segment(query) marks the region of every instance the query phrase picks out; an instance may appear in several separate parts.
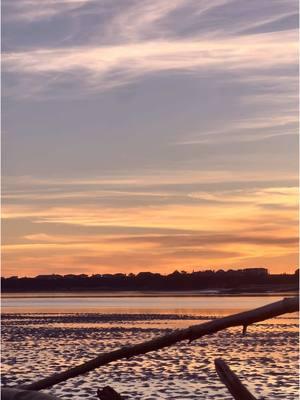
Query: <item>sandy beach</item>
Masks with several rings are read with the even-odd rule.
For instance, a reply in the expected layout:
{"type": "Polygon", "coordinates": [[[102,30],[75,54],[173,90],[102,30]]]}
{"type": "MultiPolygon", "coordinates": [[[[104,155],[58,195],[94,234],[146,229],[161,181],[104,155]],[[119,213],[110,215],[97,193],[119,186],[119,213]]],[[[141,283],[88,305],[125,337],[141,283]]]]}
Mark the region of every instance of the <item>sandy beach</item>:
{"type": "MultiPolygon", "coordinates": [[[[298,318],[294,315],[287,315],[249,327],[247,335],[243,337],[240,329],[230,329],[211,336],[205,337],[190,344],[184,342],[173,347],[129,360],[117,362],[88,374],[55,386],[49,392],[65,399],[96,399],[96,388],[110,385],[128,398],[145,400],[164,399],[231,399],[228,393],[217,377],[213,363],[215,358],[222,357],[241,377],[253,393],[260,397],[280,399],[298,399],[298,318]]],[[[83,313],[79,314],[43,313],[26,314],[3,314],[2,319],[2,384],[11,386],[29,382],[95,357],[99,353],[142,341],[167,332],[171,329],[184,327],[216,317],[215,315],[148,314],[107,314],[83,313]]]]}

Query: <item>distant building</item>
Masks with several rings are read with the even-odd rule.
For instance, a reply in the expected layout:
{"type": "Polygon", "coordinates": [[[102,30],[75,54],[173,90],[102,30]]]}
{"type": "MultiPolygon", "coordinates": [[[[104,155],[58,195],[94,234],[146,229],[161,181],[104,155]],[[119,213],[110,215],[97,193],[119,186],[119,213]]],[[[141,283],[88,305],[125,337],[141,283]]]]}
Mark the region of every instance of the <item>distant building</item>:
{"type": "Polygon", "coordinates": [[[43,279],[52,280],[59,279],[63,276],[55,274],[50,274],[52,275],[39,275],[35,277],[39,279],[43,279]]]}
{"type": "Polygon", "coordinates": [[[268,269],[266,268],[259,267],[255,267],[253,268],[247,268],[243,270],[244,273],[249,275],[256,276],[267,276],[268,274],[268,269]]]}

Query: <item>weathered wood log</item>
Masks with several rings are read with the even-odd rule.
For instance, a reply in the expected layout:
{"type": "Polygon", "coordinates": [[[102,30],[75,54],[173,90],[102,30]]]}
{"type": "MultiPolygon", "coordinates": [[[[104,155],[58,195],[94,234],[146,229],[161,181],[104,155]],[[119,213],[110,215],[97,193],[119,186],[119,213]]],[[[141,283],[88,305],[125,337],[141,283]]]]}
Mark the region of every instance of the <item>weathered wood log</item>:
{"type": "Polygon", "coordinates": [[[50,395],[35,391],[18,389],[2,387],[1,390],[1,400],[58,400],[58,398],[51,395],[50,395]]]}
{"type": "Polygon", "coordinates": [[[246,387],[242,383],[236,375],[222,359],[215,359],[215,367],[218,374],[222,383],[226,386],[229,392],[230,392],[234,399],[239,400],[257,400],[246,387]]]}
{"type": "Polygon", "coordinates": [[[126,346],[114,351],[102,353],[95,358],[82,364],[59,373],[56,373],[45,378],[23,386],[24,389],[38,390],[45,389],[79,375],[84,374],[101,366],[106,365],[114,361],[122,359],[126,359],[170,346],[178,342],[185,340],[193,341],[205,335],[212,334],[230,327],[241,326],[245,326],[287,313],[296,312],[299,308],[299,300],[297,296],[293,298],[287,298],[277,302],[252,310],[232,315],[189,327],[190,328],[176,330],[171,333],[134,345],[126,346]]]}
{"type": "Polygon", "coordinates": [[[123,397],[119,394],[112,388],[110,386],[106,386],[106,387],[97,390],[97,394],[99,399],[102,400],[124,400],[124,397],[123,397]]]}

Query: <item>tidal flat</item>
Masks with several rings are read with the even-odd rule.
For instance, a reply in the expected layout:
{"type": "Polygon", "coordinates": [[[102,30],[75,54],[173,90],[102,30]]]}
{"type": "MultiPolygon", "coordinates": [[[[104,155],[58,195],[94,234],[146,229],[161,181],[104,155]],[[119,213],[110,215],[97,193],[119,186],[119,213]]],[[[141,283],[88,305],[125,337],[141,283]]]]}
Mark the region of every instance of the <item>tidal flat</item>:
{"type": "MultiPolygon", "coordinates": [[[[287,314],[277,318],[253,325],[248,328],[246,336],[243,336],[240,328],[232,328],[210,336],[206,336],[191,343],[183,342],[165,349],[127,360],[118,361],[87,374],[54,386],[45,392],[54,394],[62,399],[96,399],[97,388],[109,385],[129,399],[153,400],[164,399],[232,399],[220,381],[214,369],[214,358],[223,358],[249,388],[258,398],[289,399],[298,399],[298,316],[294,314],[287,314]]],[[[63,313],[7,313],[2,315],[2,385],[13,386],[28,383],[88,360],[102,352],[116,349],[122,346],[134,344],[169,332],[173,329],[182,328],[218,317],[216,312],[209,315],[200,311],[191,314],[169,313],[63,313]]]]}

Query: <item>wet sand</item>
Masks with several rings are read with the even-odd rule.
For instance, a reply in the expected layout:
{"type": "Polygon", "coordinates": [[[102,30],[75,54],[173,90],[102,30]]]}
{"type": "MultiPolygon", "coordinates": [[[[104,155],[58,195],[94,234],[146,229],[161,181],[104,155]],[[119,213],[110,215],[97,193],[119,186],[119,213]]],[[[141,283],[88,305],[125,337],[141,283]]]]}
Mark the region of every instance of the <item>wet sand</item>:
{"type": "MultiPolygon", "coordinates": [[[[214,368],[214,359],[221,356],[242,379],[256,396],[277,399],[298,399],[298,316],[288,315],[249,327],[247,335],[243,337],[240,329],[235,328],[205,337],[192,343],[182,342],[172,347],[128,360],[116,362],[85,375],[55,386],[47,392],[55,394],[63,399],[96,399],[96,388],[110,385],[122,394],[134,399],[150,400],[167,399],[232,399],[220,382],[214,368]]],[[[29,382],[85,361],[104,351],[112,350],[122,346],[139,342],[167,332],[178,327],[185,327],[217,316],[207,315],[144,314],[5,314],[2,318],[2,385],[15,385],[29,382]]]]}

